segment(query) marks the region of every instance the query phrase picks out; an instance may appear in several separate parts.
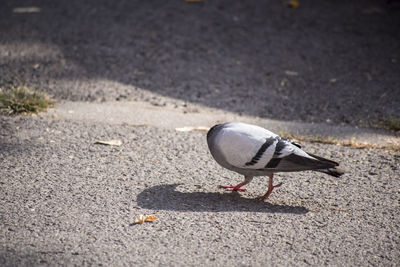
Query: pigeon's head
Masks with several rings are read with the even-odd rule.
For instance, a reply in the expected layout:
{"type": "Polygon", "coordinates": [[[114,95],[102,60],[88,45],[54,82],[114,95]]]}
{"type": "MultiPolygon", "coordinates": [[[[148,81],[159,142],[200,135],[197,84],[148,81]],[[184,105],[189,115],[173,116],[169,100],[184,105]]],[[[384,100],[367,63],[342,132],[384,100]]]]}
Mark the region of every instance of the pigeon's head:
{"type": "Polygon", "coordinates": [[[217,128],[220,128],[218,127],[222,125],[220,124],[216,124],[218,125],[215,125],[212,127],[210,129],[207,133],[207,139],[214,133],[217,128]]]}

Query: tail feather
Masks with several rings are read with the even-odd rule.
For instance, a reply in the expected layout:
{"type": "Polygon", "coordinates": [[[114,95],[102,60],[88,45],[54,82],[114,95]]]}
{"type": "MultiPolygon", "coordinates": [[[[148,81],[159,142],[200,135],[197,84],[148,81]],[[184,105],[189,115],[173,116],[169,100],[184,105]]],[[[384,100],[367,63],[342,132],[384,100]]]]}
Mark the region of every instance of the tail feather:
{"type": "Polygon", "coordinates": [[[336,162],[322,157],[309,153],[306,153],[312,157],[316,158],[317,159],[322,162],[333,164],[334,166],[338,166],[340,164],[336,162]]]}
{"type": "Polygon", "coordinates": [[[340,164],[336,162],[325,158],[314,155],[315,154],[307,153],[311,156],[321,161],[326,163],[330,163],[334,165],[335,167],[325,169],[321,169],[317,171],[336,177],[339,177],[345,174],[346,172],[346,171],[338,167],[339,165],[340,164]]]}
{"type": "Polygon", "coordinates": [[[317,171],[324,173],[325,173],[332,176],[337,177],[339,177],[345,174],[346,173],[345,170],[342,169],[337,167],[332,168],[319,170],[317,171]]]}

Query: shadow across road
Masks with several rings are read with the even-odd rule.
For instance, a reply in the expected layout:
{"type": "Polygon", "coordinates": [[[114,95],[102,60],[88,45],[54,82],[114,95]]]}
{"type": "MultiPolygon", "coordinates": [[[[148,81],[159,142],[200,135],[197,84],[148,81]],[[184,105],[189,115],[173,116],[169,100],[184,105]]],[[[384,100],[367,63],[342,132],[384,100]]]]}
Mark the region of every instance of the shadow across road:
{"type": "Polygon", "coordinates": [[[399,114],[399,32],[399,11],[383,1],[305,1],[297,8],[289,8],[280,1],[204,1],[198,4],[190,4],[183,1],[155,1],[122,0],[116,3],[105,0],[37,1],[24,1],[4,0],[0,9],[0,86],[18,79],[30,86],[40,88],[56,98],[74,101],[113,101],[136,100],[149,102],[161,107],[170,101],[172,106],[192,103],[246,115],[290,121],[343,123],[354,125],[377,119],[395,117],[399,114]],[[35,6],[38,12],[17,12],[16,8],[35,6]]]}
{"type": "Polygon", "coordinates": [[[176,189],[179,184],[169,184],[150,187],[141,192],[137,197],[138,206],[142,208],[154,210],[169,210],[180,211],[203,212],[226,212],[230,211],[243,212],[285,213],[304,214],[308,212],[307,208],[300,206],[279,205],[273,204],[255,199],[249,199],[241,197],[239,193],[235,192],[223,194],[217,193],[191,192],[186,193],[177,191],[176,189]]]}

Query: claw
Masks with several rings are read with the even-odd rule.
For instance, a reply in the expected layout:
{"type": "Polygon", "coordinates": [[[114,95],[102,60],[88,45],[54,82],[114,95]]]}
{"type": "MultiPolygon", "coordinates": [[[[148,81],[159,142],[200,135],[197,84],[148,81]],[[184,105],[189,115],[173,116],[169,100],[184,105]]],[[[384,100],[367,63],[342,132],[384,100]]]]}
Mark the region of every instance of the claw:
{"type": "Polygon", "coordinates": [[[221,188],[227,189],[227,191],[246,191],[246,189],[245,189],[240,188],[240,186],[224,186],[220,185],[220,189],[221,188]]]}
{"type": "Polygon", "coordinates": [[[246,178],[243,182],[238,184],[235,186],[222,186],[221,184],[220,188],[223,188],[228,190],[229,191],[247,191],[244,189],[240,189],[245,185],[246,185],[250,182],[252,177],[250,178],[246,178]]]}

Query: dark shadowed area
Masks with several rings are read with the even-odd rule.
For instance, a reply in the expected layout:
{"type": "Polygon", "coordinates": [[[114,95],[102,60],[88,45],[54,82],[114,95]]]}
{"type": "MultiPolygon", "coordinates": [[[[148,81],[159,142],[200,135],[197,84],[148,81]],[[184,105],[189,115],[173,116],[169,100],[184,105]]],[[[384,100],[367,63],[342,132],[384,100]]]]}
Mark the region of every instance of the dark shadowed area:
{"type": "Polygon", "coordinates": [[[400,38],[400,11],[396,1],[301,1],[298,8],[288,8],[283,1],[205,1],[201,3],[186,3],[182,1],[34,1],[3,1],[0,11],[0,83],[4,84],[17,79],[45,90],[60,99],[91,101],[118,100],[145,100],[157,105],[182,105],[194,103],[249,115],[296,121],[360,124],[400,116],[400,38]],[[20,13],[15,7],[39,7],[39,12],[20,13]]]}
{"type": "Polygon", "coordinates": [[[308,212],[307,208],[298,206],[278,205],[274,205],[260,201],[256,199],[241,198],[239,193],[235,192],[230,194],[195,192],[180,192],[176,190],[177,184],[173,184],[171,185],[164,185],[151,187],[144,190],[137,196],[137,204],[143,208],[153,210],[169,210],[180,211],[203,212],[225,212],[229,211],[244,212],[256,212],[279,213],[284,213],[303,214],[308,212]]]}

